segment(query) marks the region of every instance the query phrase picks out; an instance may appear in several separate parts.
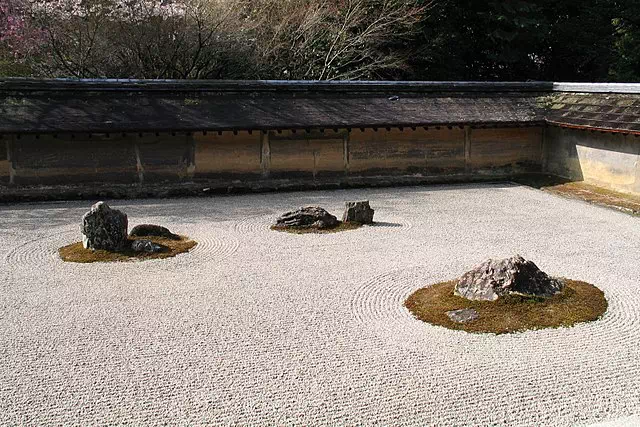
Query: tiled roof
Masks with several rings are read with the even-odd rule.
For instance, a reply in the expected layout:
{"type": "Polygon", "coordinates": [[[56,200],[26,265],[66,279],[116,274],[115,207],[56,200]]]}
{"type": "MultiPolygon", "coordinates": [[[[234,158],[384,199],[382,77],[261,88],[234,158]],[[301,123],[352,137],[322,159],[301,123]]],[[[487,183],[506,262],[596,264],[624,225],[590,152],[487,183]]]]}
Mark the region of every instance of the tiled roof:
{"type": "Polygon", "coordinates": [[[521,83],[443,82],[318,82],[274,81],[201,81],[69,80],[0,79],[0,133],[113,132],[300,129],[312,128],[405,127],[446,125],[528,125],[548,123],[561,126],[589,128],[622,132],[640,132],[640,84],[574,84],[535,82],[521,83]]]}
{"type": "Polygon", "coordinates": [[[370,127],[481,124],[508,124],[540,122],[544,118],[537,104],[543,86],[514,84],[468,83],[406,83],[400,84],[384,83],[222,82],[96,82],[0,80],[0,132],[80,132],[243,130],[256,130],[300,128],[370,127]]]}
{"type": "Polygon", "coordinates": [[[600,93],[565,93],[555,93],[547,99],[547,108],[546,119],[549,123],[562,126],[614,131],[640,132],[640,94],[600,93]]]}

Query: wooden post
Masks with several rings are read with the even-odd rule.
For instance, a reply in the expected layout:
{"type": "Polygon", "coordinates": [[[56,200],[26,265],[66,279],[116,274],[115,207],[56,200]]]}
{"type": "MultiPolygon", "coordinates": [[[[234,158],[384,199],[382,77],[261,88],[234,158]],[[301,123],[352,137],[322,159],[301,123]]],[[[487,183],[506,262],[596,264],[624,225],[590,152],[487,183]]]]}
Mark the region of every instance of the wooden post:
{"type": "Polygon", "coordinates": [[[136,158],[137,171],[140,185],[144,182],[144,170],[140,155],[139,144],[136,142],[134,145],[135,152],[136,158]]]}
{"type": "Polygon", "coordinates": [[[541,153],[541,162],[542,172],[546,172],[548,167],[547,162],[548,164],[547,151],[547,126],[543,124],[542,130],[541,153]]]}
{"type": "Polygon", "coordinates": [[[9,184],[13,185],[15,183],[16,167],[16,163],[15,159],[13,155],[13,144],[11,140],[5,142],[6,148],[7,159],[9,167],[9,184]]]}
{"type": "Polygon", "coordinates": [[[313,173],[312,171],[314,182],[316,178],[318,170],[318,161],[319,153],[317,150],[313,150],[313,173]]]}
{"type": "Polygon", "coordinates": [[[464,145],[465,167],[465,173],[469,173],[471,168],[471,130],[470,126],[464,126],[464,145]]]}
{"type": "Polygon", "coordinates": [[[350,161],[349,147],[350,131],[348,130],[344,133],[343,138],[343,155],[344,167],[345,175],[349,175],[350,161]]]}
{"type": "Polygon", "coordinates": [[[260,160],[262,175],[264,178],[268,178],[270,174],[271,158],[269,132],[261,132],[261,147],[260,160]]]}
{"type": "Polygon", "coordinates": [[[188,140],[187,141],[187,171],[187,179],[192,180],[194,177],[196,169],[196,139],[192,134],[191,136],[187,136],[188,140]]]}

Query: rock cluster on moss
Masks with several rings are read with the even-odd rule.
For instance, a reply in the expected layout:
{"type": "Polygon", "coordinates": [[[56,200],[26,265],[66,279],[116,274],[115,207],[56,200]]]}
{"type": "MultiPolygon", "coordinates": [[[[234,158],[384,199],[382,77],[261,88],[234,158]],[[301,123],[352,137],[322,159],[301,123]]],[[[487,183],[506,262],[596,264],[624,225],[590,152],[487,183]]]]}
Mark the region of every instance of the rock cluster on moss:
{"type": "Polygon", "coordinates": [[[282,228],[306,228],[325,229],[338,226],[339,223],[336,217],[332,215],[323,208],[316,206],[306,206],[286,213],[277,218],[275,226],[282,228]]]}
{"type": "Polygon", "coordinates": [[[324,230],[335,229],[340,226],[346,229],[356,228],[363,224],[372,224],[373,220],[374,210],[370,208],[369,201],[356,201],[352,202],[345,202],[345,212],[344,210],[342,221],[338,221],[337,217],[331,214],[320,206],[310,206],[302,207],[284,214],[278,218],[272,228],[279,230],[324,230]]]}
{"type": "Polygon", "coordinates": [[[173,233],[165,227],[157,225],[149,224],[141,224],[134,227],[128,235],[133,238],[142,237],[147,237],[152,236],[161,237],[173,240],[179,240],[181,237],[173,233]]]}
{"type": "Polygon", "coordinates": [[[181,237],[173,233],[168,229],[159,225],[145,224],[135,226],[128,235],[128,219],[126,214],[118,210],[110,208],[106,203],[101,201],[93,205],[90,210],[82,217],[83,248],[93,250],[104,250],[112,252],[132,251],[138,253],[144,253],[148,254],[161,252],[167,248],[147,239],[137,239],[141,237],[157,237],[179,241],[181,237]]]}
{"type": "Polygon", "coordinates": [[[470,300],[477,300],[494,301],[505,295],[518,295],[534,297],[551,297],[564,289],[564,283],[561,279],[552,278],[542,271],[531,261],[526,260],[519,255],[500,260],[488,259],[460,277],[455,287],[455,294],[470,300]]]}
{"type": "Polygon", "coordinates": [[[357,201],[345,202],[345,209],[342,220],[344,222],[354,222],[362,224],[373,224],[374,210],[370,206],[368,199],[367,201],[357,201]]]}
{"type": "Polygon", "coordinates": [[[82,241],[84,248],[94,250],[101,250],[116,251],[124,249],[128,243],[128,220],[127,215],[118,210],[112,209],[104,202],[98,202],[91,207],[90,211],[83,215],[81,229],[83,237],[82,241]]]}

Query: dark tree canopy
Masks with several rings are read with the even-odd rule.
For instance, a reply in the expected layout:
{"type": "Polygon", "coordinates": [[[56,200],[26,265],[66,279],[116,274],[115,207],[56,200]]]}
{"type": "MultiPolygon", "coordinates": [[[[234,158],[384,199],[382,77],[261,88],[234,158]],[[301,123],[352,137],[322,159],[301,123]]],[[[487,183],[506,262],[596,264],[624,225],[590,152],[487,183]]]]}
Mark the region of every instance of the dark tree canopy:
{"type": "Polygon", "coordinates": [[[627,5],[605,0],[531,0],[475,2],[471,0],[446,0],[423,20],[420,37],[416,41],[420,48],[411,65],[417,79],[457,80],[529,80],[573,81],[640,80],[639,27],[632,22],[637,19],[640,6],[633,0],[627,0],[627,5]]]}

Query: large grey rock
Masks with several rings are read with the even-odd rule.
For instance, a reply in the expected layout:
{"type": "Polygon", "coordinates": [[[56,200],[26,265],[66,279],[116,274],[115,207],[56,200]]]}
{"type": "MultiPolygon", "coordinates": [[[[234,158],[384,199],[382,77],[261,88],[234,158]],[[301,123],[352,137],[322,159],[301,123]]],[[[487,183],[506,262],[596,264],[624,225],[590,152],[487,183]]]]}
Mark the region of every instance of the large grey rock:
{"type": "Polygon", "coordinates": [[[374,210],[370,206],[368,201],[353,201],[351,202],[345,202],[345,209],[342,221],[345,222],[355,222],[363,224],[373,224],[374,210]]]}
{"type": "Polygon", "coordinates": [[[538,297],[549,297],[561,291],[564,287],[564,283],[560,280],[550,277],[539,269],[534,263],[517,255],[510,258],[499,260],[488,259],[460,277],[455,287],[455,294],[471,300],[481,300],[494,301],[505,295],[520,295],[538,297]]]}
{"type": "Polygon", "coordinates": [[[174,234],[168,229],[159,225],[145,224],[134,226],[129,234],[132,237],[146,237],[151,236],[162,237],[173,240],[180,240],[180,236],[174,234]]]}
{"type": "Polygon", "coordinates": [[[111,251],[115,251],[123,249],[126,245],[128,241],[128,222],[127,215],[118,210],[112,209],[104,202],[99,202],[92,206],[90,211],[83,216],[81,229],[83,236],[83,247],[95,250],[99,249],[111,251]]]}
{"type": "Polygon", "coordinates": [[[329,213],[324,208],[313,206],[307,206],[284,214],[277,219],[275,226],[280,227],[309,228],[315,228],[320,229],[331,228],[337,226],[338,222],[337,218],[329,213]]]}
{"type": "Polygon", "coordinates": [[[163,252],[166,248],[153,242],[149,240],[136,240],[131,244],[131,248],[134,252],[151,254],[154,253],[163,252]]]}
{"type": "Polygon", "coordinates": [[[476,320],[479,316],[478,312],[474,309],[460,309],[446,312],[447,316],[455,323],[465,323],[470,322],[476,320]]]}

